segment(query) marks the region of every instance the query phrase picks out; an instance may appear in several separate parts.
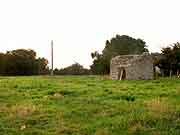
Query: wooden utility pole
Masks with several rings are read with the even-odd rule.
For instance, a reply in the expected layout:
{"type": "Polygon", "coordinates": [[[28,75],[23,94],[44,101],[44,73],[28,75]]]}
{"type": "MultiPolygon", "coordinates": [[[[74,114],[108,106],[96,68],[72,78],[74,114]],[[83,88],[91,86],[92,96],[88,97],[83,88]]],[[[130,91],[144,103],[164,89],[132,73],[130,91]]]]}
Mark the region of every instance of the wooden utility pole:
{"type": "Polygon", "coordinates": [[[54,70],[53,68],[54,60],[53,56],[54,58],[53,53],[53,40],[51,40],[51,76],[55,75],[54,74],[53,70],[54,70]]]}

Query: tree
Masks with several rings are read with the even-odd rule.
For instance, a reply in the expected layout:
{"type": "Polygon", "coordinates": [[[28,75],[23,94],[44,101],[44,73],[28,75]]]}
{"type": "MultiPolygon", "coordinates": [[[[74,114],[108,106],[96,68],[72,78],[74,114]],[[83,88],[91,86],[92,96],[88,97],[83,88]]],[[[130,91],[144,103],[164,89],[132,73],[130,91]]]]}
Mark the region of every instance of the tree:
{"type": "Polygon", "coordinates": [[[91,53],[91,56],[93,60],[93,64],[91,65],[91,69],[94,74],[108,74],[110,71],[110,60],[114,57],[118,55],[122,55],[137,54],[141,54],[144,52],[148,52],[148,50],[146,44],[143,40],[139,39],[135,39],[126,35],[121,35],[123,36],[117,35],[115,36],[117,37],[113,37],[110,41],[108,39],[106,42],[105,47],[102,52],[102,54],[100,54],[96,51],[93,53],[91,53]]]}
{"type": "Polygon", "coordinates": [[[75,63],[65,68],[59,70],[57,69],[54,70],[54,74],[59,75],[88,75],[89,74],[89,70],[85,68],[81,65],[79,63],[75,63]]]}
{"type": "Polygon", "coordinates": [[[171,78],[172,75],[179,74],[180,68],[180,43],[178,42],[176,43],[175,43],[167,47],[163,48],[162,47],[161,53],[162,51],[162,56],[163,56],[159,61],[157,65],[159,65],[157,66],[163,70],[165,75],[168,76],[170,76],[171,78]]]}
{"type": "Polygon", "coordinates": [[[7,62],[7,72],[8,74],[19,75],[32,75],[34,73],[33,69],[35,62],[36,56],[36,52],[30,49],[26,50],[27,49],[18,49],[16,50],[8,51],[7,54],[8,59],[7,60],[8,64],[7,62]]]}
{"type": "Polygon", "coordinates": [[[5,54],[1,53],[0,54],[0,75],[31,75],[44,74],[45,70],[47,73],[48,67],[47,68],[48,61],[44,58],[36,58],[36,53],[34,50],[28,49],[29,50],[23,49],[16,49],[18,50],[7,51],[5,54]]]}
{"type": "Polygon", "coordinates": [[[50,74],[50,71],[48,65],[48,60],[44,58],[39,58],[37,59],[36,60],[36,64],[34,70],[35,68],[34,72],[35,70],[35,74],[43,75],[44,74],[50,74]]]}
{"type": "Polygon", "coordinates": [[[0,53],[0,75],[3,75],[5,72],[5,64],[6,66],[5,54],[4,53],[0,53]]]}

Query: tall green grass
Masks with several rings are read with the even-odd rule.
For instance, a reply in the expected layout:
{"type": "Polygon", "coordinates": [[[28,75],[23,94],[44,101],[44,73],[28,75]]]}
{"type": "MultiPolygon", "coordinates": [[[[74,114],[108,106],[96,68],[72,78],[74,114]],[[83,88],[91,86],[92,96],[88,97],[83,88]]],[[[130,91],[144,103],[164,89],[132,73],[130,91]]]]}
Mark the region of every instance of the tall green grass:
{"type": "Polygon", "coordinates": [[[54,77],[42,76],[40,77],[0,77],[0,135],[180,135],[180,79],[174,78],[162,78],[157,80],[141,81],[117,81],[109,80],[108,77],[98,76],[56,76],[54,77]]]}

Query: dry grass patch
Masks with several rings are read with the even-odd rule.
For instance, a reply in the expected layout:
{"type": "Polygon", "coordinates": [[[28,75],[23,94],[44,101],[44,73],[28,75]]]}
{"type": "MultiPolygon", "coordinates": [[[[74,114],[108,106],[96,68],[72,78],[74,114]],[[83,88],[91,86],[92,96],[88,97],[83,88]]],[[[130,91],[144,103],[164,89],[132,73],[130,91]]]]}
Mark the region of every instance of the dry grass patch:
{"type": "Polygon", "coordinates": [[[0,113],[7,113],[8,108],[7,107],[5,104],[1,104],[0,107],[0,113]]]}
{"type": "Polygon", "coordinates": [[[160,135],[160,131],[154,131],[153,130],[152,135],[160,135]]]}
{"type": "Polygon", "coordinates": [[[175,108],[173,105],[169,104],[167,99],[163,98],[155,98],[157,99],[153,99],[151,100],[146,102],[146,106],[149,112],[150,112],[154,115],[152,116],[158,117],[158,118],[164,114],[168,114],[174,112],[175,108]]]}
{"type": "Polygon", "coordinates": [[[10,118],[11,117],[25,117],[30,115],[36,111],[37,111],[37,107],[36,106],[31,104],[25,105],[21,104],[21,105],[19,104],[15,104],[17,105],[7,106],[1,106],[0,108],[0,112],[3,112],[8,114],[10,118]]]}
{"type": "Polygon", "coordinates": [[[180,86],[179,86],[175,89],[177,90],[177,94],[180,95],[180,86]]]}
{"type": "Polygon", "coordinates": [[[136,123],[129,128],[128,130],[132,135],[132,133],[136,133],[136,132],[141,130],[142,128],[143,130],[143,127],[139,121],[138,123],[136,123]]]}
{"type": "Polygon", "coordinates": [[[95,133],[95,135],[111,135],[109,132],[103,129],[97,129],[95,133]]]}
{"type": "Polygon", "coordinates": [[[21,117],[25,117],[32,114],[33,113],[37,110],[36,106],[32,105],[16,105],[12,107],[12,112],[17,114],[17,115],[21,117]]]}

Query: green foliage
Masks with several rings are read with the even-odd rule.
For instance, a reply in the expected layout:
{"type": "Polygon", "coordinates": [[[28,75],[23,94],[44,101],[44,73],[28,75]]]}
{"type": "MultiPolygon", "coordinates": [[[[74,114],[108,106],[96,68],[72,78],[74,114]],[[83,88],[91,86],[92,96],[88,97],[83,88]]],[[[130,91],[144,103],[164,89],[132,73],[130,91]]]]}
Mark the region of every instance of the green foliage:
{"type": "Polygon", "coordinates": [[[161,52],[162,50],[162,56],[158,61],[156,64],[158,66],[164,71],[164,75],[168,76],[175,75],[179,74],[180,68],[180,43],[176,42],[178,43],[174,43],[173,45],[163,48],[162,48],[161,52]]]}
{"type": "Polygon", "coordinates": [[[108,74],[110,71],[110,62],[111,58],[112,58],[118,55],[138,54],[142,54],[144,52],[148,52],[148,50],[146,44],[143,40],[139,39],[135,39],[131,37],[125,35],[119,36],[121,35],[116,35],[116,37],[112,38],[109,42],[107,39],[105,47],[102,52],[102,54],[100,54],[96,51],[93,53],[91,53],[91,57],[92,57],[94,61],[93,60],[93,65],[91,65],[91,69],[94,74],[108,74]]]}
{"type": "Polygon", "coordinates": [[[44,58],[36,58],[36,52],[30,49],[27,50],[23,49],[16,49],[18,50],[7,51],[9,52],[5,53],[6,54],[0,53],[0,75],[33,75],[44,74],[48,72],[48,66],[47,68],[48,61],[44,58]]]}
{"type": "Polygon", "coordinates": [[[90,71],[89,70],[85,68],[81,65],[78,63],[74,63],[76,64],[73,64],[65,68],[58,70],[57,67],[54,71],[54,74],[57,75],[86,75],[90,74],[90,71]]]}
{"type": "Polygon", "coordinates": [[[107,79],[109,77],[103,76],[53,76],[55,77],[41,76],[35,77],[0,77],[0,134],[5,135],[71,135],[136,135],[179,135],[180,131],[180,83],[180,79],[174,78],[163,78],[158,80],[144,81],[146,80],[134,81],[115,81],[107,79]]]}

